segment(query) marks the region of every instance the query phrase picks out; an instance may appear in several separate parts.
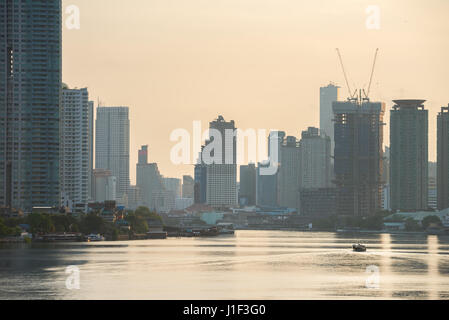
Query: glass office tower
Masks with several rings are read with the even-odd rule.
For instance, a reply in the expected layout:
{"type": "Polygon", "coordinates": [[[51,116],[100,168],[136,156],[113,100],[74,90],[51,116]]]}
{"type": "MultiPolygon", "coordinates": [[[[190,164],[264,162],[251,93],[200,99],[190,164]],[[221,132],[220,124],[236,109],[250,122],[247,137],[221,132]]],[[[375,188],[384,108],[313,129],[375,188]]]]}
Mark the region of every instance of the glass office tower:
{"type": "Polygon", "coordinates": [[[34,207],[59,206],[59,113],[61,94],[61,0],[21,0],[0,0],[0,54],[1,58],[0,69],[0,207],[23,209],[28,212],[34,207]]]}

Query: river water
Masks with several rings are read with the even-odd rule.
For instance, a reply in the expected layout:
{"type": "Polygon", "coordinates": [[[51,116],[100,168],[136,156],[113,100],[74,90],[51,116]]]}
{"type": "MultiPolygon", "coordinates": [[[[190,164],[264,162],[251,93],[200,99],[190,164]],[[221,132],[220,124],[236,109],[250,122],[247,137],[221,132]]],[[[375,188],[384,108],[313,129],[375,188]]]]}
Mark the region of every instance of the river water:
{"type": "Polygon", "coordinates": [[[236,234],[211,238],[171,238],[163,240],[149,240],[118,242],[30,244],[0,244],[0,299],[445,299],[449,298],[449,237],[428,235],[358,234],[323,232],[270,231],[253,231],[239,230],[236,234]],[[368,248],[366,252],[353,252],[350,245],[360,239],[368,248]]]}

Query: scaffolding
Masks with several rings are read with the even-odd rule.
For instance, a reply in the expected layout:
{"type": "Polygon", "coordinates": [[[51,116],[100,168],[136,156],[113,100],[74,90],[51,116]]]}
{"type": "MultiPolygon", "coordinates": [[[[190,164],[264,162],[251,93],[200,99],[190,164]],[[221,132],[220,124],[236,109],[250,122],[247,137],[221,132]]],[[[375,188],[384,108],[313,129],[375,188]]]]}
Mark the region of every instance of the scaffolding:
{"type": "Polygon", "coordinates": [[[335,139],[334,159],[335,177],[334,183],[337,187],[337,214],[341,216],[357,216],[361,217],[375,215],[381,208],[383,160],[382,154],[383,134],[383,117],[385,109],[384,103],[370,101],[363,99],[350,99],[344,102],[333,102],[335,139]]]}

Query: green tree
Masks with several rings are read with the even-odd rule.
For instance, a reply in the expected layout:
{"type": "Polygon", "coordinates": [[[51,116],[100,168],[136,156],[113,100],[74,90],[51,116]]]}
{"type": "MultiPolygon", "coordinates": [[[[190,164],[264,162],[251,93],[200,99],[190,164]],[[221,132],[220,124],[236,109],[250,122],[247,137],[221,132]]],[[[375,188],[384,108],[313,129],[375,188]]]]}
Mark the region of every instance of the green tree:
{"type": "Polygon", "coordinates": [[[80,229],[84,234],[97,233],[104,234],[106,231],[106,223],[103,218],[94,213],[90,213],[83,217],[80,224],[80,229]]]}
{"type": "Polygon", "coordinates": [[[21,228],[16,225],[10,223],[9,219],[3,220],[5,219],[0,218],[0,237],[16,236],[20,236],[22,231],[21,228]]]}
{"type": "Polygon", "coordinates": [[[71,226],[75,224],[76,224],[76,220],[72,217],[64,214],[60,214],[58,215],[52,215],[51,218],[57,232],[71,232],[71,226]]]}
{"type": "Polygon", "coordinates": [[[151,212],[147,207],[141,206],[140,206],[134,212],[136,216],[148,219],[154,220],[158,220],[162,221],[162,220],[161,216],[154,212],[151,212]]]}
{"type": "Polygon", "coordinates": [[[136,215],[141,216],[148,216],[152,213],[151,212],[148,207],[143,206],[139,206],[134,212],[136,215]]]}
{"type": "Polygon", "coordinates": [[[427,229],[430,225],[431,224],[437,224],[438,226],[442,226],[442,223],[439,217],[434,215],[430,215],[432,216],[427,216],[423,219],[421,223],[424,229],[427,229]]]}
{"type": "Polygon", "coordinates": [[[80,230],[79,226],[77,222],[75,222],[71,224],[69,228],[71,232],[80,232],[80,230]]]}
{"type": "Polygon", "coordinates": [[[9,227],[6,226],[4,221],[1,217],[0,219],[0,235],[1,237],[6,236],[10,235],[9,234],[9,227]]]}
{"type": "Polygon", "coordinates": [[[412,218],[407,218],[405,221],[405,229],[408,231],[418,231],[422,229],[418,222],[412,218]]]}
{"type": "Polygon", "coordinates": [[[50,216],[51,215],[49,215],[45,213],[41,214],[35,213],[29,215],[27,221],[29,224],[31,233],[48,233],[53,232],[55,231],[55,227],[50,216]]]}
{"type": "Polygon", "coordinates": [[[135,233],[144,233],[148,232],[149,229],[145,217],[131,212],[130,214],[129,212],[125,219],[129,224],[131,228],[131,230],[135,233]]]}
{"type": "Polygon", "coordinates": [[[26,219],[24,218],[9,218],[4,220],[4,224],[9,227],[12,228],[19,226],[21,224],[26,224],[26,219]]]}

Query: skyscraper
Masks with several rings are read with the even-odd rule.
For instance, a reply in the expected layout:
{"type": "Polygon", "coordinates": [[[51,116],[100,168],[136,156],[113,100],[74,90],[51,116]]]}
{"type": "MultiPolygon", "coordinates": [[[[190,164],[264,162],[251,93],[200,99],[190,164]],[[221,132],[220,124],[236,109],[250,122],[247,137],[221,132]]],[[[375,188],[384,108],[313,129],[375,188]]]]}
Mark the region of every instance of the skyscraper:
{"type": "Polygon", "coordinates": [[[194,199],[194,180],[191,176],[187,175],[184,175],[183,177],[182,190],[182,196],[183,198],[187,198],[194,199]]]}
{"type": "Polygon", "coordinates": [[[59,206],[59,127],[61,92],[61,0],[37,1],[29,1],[9,0],[0,2],[0,111],[0,206],[13,207],[29,211],[35,206],[59,206]]]}
{"type": "Polygon", "coordinates": [[[145,145],[141,147],[141,148],[138,152],[138,163],[141,164],[147,164],[148,162],[148,145],[145,145]]]}
{"type": "MultiPolygon", "coordinates": [[[[335,190],[331,191],[327,189],[331,186],[331,174],[332,176],[330,151],[331,145],[330,138],[324,133],[320,133],[319,128],[309,127],[307,130],[302,132],[301,140],[299,141],[300,155],[300,159],[299,163],[300,167],[299,178],[298,211],[302,214],[306,212],[310,213],[314,207],[320,212],[332,205],[325,206],[318,210],[319,206],[315,204],[324,204],[325,200],[329,194],[335,195],[335,190]],[[316,198],[316,201],[306,201],[311,199],[316,198]],[[309,206],[303,208],[303,204],[309,206]],[[319,201],[321,195],[323,199],[319,201]]],[[[330,203],[335,205],[335,201],[330,203]]]]}
{"type": "Polygon", "coordinates": [[[447,107],[442,107],[440,112],[437,117],[437,208],[440,210],[444,209],[449,208],[449,103],[447,107]]]}
{"type": "Polygon", "coordinates": [[[94,169],[93,174],[92,183],[93,197],[94,201],[99,202],[109,201],[111,200],[115,201],[116,197],[116,177],[112,175],[110,170],[102,169],[94,169]]]}
{"type": "Polygon", "coordinates": [[[390,166],[390,148],[386,145],[383,154],[383,164],[382,181],[383,185],[382,192],[382,206],[383,210],[391,210],[390,201],[390,174],[389,170],[390,166]]]}
{"type": "Polygon", "coordinates": [[[61,123],[61,131],[60,135],[61,147],[60,169],[61,195],[63,205],[72,208],[76,204],[87,204],[89,196],[90,185],[89,185],[92,172],[91,137],[91,119],[88,117],[93,115],[90,111],[91,104],[88,100],[88,92],[86,88],[80,89],[70,89],[64,84],[62,92],[61,123]]]}
{"type": "Polygon", "coordinates": [[[383,141],[383,118],[385,107],[384,103],[378,102],[372,102],[365,100],[354,99],[343,102],[333,102],[333,110],[335,118],[334,131],[335,142],[334,159],[335,182],[337,189],[337,214],[341,216],[364,216],[375,215],[381,208],[382,177],[383,141]]]}
{"type": "Polygon", "coordinates": [[[334,113],[333,115],[332,103],[338,100],[339,87],[331,83],[324,87],[320,87],[320,127],[321,133],[323,133],[330,137],[331,145],[331,155],[333,155],[334,145],[334,125],[333,121],[334,113]]]}
{"type": "Polygon", "coordinates": [[[390,112],[390,198],[392,210],[410,211],[423,210],[427,209],[428,201],[428,111],[424,109],[424,104],[425,100],[393,100],[395,104],[390,112]]]}
{"type": "Polygon", "coordinates": [[[279,160],[280,163],[278,175],[278,204],[283,207],[294,208],[298,208],[299,199],[298,198],[300,187],[300,155],[299,141],[293,136],[287,136],[281,143],[280,147],[279,160]]]}
{"type": "Polygon", "coordinates": [[[250,206],[254,206],[256,203],[256,174],[257,176],[255,164],[251,163],[247,165],[240,165],[240,183],[239,198],[240,204],[242,204],[250,206]]]}
{"type": "Polygon", "coordinates": [[[220,135],[222,141],[217,141],[215,136],[211,133],[209,139],[206,143],[202,156],[202,160],[205,161],[205,157],[212,157],[212,163],[206,163],[207,176],[206,197],[207,204],[216,207],[228,207],[237,205],[237,178],[236,147],[235,124],[233,120],[226,122],[222,116],[218,116],[218,118],[210,123],[210,128],[220,135]],[[211,150],[207,148],[212,144],[216,147],[211,150]],[[204,154],[209,152],[209,154],[204,154]]]}
{"type": "Polygon", "coordinates": [[[198,156],[197,162],[194,167],[194,204],[205,204],[207,200],[207,165],[203,162],[202,157],[202,153],[204,149],[204,144],[201,148],[201,151],[198,156]]]}
{"type": "Polygon", "coordinates": [[[140,188],[136,186],[130,185],[130,187],[128,189],[128,194],[127,192],[128,198],[128,209],[135,210],[142,204],[142,199],[141,195],[140,188]]]}
{"type": "Polygon", "coordinates": [[[194,169],[194,203],[197,204],[205,204],[207,200],[207,167],[205,164],[201,163],[196,163],[194,169]]]}
{"type": "Polygon", "coordinates": [[[438,199],[437,192],[437,163],[435,162],[430,162],[429,160],[428,165],[428,193],[427,204],[427,208],[436,209],[437,209],[437,197],[438,199]]]}
{"type": "Polygon", "coordinates": [[[300,208],[298,209],[301,216],[314,217],[314,218],[323,217],[328,217],[332,216],[336,214],[336,210],[337,188],[309,188],[307,189],[302,189],[299,195],[300,199],[300,208]]]}
{"type": "Polygon", "coordinates": [[[173,194],[174,199],[182,197],[181,196],[181,180],[177,178],[173,178],[163,177],[163,182],[165,189],[173,194]]]}
{"type": "Polygon", "coordinates": [[[94,200],[92,186],[93,175],[94,161],[94,103],[93,101],[89,101],[88,115],[89,123],[88,129],[89,143],[89,164],[88,166],[90,171],[88,180],[89,182],[88,194],[89,200],[94,200]]]}
{"type": "Polygon", "coordinates": [[[139,157],[139,161],[136,166],[136,185],[140,190],[140,194],[142,202],[142,205],[147,207],[151,210],[158,212],[167,212],[173,208],[175,199],[172,193],[166,190],[162,176],[156,163],[148,163],[148,146],[142,146],[138,153],[139,157]]]}
{"type": "Polygon", "coordinates": [[[116,190],[117,201],[120,201],[126,193],[130,183],[129,176],[129,115],[128,107],[97,107],[96,132],[96,150],[95,167],[98,169],[107,169],[111,171],[112,175],[117,178],[117,192],[116,190]]]}
{"type": "Polygon", "coordinates": [[[259,162],[257,167],[256,186],[256,203],[258,206],[277,207],[279,204],[279,192],[278,183],[280,155],[280,149],[286,133],[282,131],[271,131],[268,137],[268,161],[259,162]],[[274,165],[276,168],[275,172],[270,172],[270,166],[274,165]]]}
{"type": "Polygon", "coordinates": [[[257,177],[256,181],[257,189],[256,193],[257,195],[256,200],[256,204],[259,206],[275,207],[278,206],[278,194],[277,189],[278,178],[277,174],[267,175],[261,174],[262,170],[269,167],[269,164],[263,163],[258,163],[257,172],[257,177]]]}
{"type": "Polygon", "coordinates": [[[300,151],[300,189],[317,188],[326,188],[331,186],[331,156],[330,152],[331,144],[329,136],[319,132],[319,128],[309,127],[307,131],[303,131],[301,139],[299,143],[300,151]]]}

